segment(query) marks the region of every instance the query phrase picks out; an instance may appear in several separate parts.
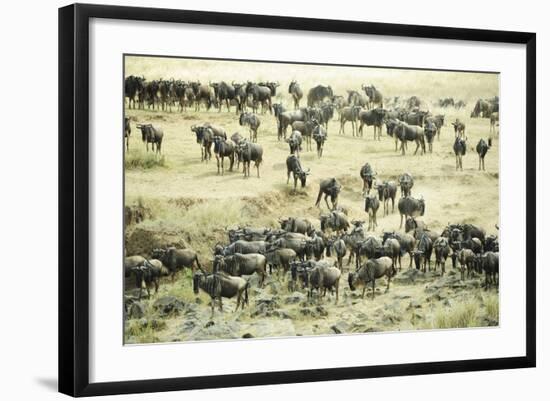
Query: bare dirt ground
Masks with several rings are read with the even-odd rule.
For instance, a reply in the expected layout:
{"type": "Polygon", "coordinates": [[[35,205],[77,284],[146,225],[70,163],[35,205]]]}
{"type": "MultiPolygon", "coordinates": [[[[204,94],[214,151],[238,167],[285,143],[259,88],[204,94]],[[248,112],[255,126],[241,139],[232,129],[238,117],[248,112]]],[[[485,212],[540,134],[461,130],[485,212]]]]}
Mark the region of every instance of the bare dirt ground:
{"type": "MultiPolygon", "coordinates": [[[[478,171],[478,158],[474,148],[480,138],[489,138],[489,119],[469,119],[470,112],[476,99],[498,95],[498,75],[371,69],[312,68],[262,64],[238,65],[187,60],[150,60],[137,58],[126,62],[126,75],[139,74],[149,79],[174,77],[182,79],[223,80],[267,79],[281,81],[276,100],[291,106],[287,90],[290,79],[297,79],[305,92],[316,83],[332,84],[335,94],[345,94],[345,89],[360,90],[362,83],[374,83],[388,97],[418,95],[424,102],[423,109],[445,114],[445,123],[439,140],[435,139],[432,153],[414,156],[411,143],[405,156],[395,151],[395,141],[383,132],[381,140],[373,140],[373,127],[365,128],[364,137],[352,137],[350,124],[346,125],[346,135],[338,135],[339,121],[330,121],[323,157],[318,159],[315,152],[302,152],[301,165],[312,170],[306,188],[293,195],[286,183],[286,158],[289,153],[287,143],[277,141],[275,118],[268,113],[262,115],[258,141],[265,149],[259,179],[251,167],[251,178],[243,179],[242,170],[218,175],[215,158],[206,163],[200,161],[200,150],[190,126],[204,121],[223,126],[229,135],[238,131],[248,136],[247,129],[239,126],[235,111],[176,112],[125,109],[132,122],[129,158],[145,157],[145,149],[135,124],[149,122],[164,129],[163,151],[164,165],[151,168],[126,168],[125,179],[126,206],[142,205],[147,211],[147,218],[141,223],[126,227],[126,250],[128,255],[140,254],[148,257],[152,247],[170,244],[190,247],[198,252],[201,264],[211,267],[212,247],[218,242],[227,242],[225,227],[240,225],[277,227],[279,218],[289,216],[306,217],[318,227],[319,213],[328,211],[324,203],[318,209],[314,204],[321,179],[335,177],[344,185],[338,203],[348,209],[350,219],[369,219],[364,211],[359,170],[366,161],[377,171],[377,180],[393,180],[406,171],[415,178],[413,197],[423,196],[426,202],[425,221],[432,230],[441,231],[448,222],[472,223],[485,228],[488,234],[498,234],[495,225],[499,220],[499,144],[497,136],[485,160],[486,171],[478,171]],[[458,117],[466,123],[468,149],[463,161],[464,171],[455,171],[455,158],[452,148],[454,133],[450,123],[458,117]],[[436,108],[433,102],[448,95],[468,102],[466,109],[436,108]]],[[[143,308],[126,321],[126,343],[341,333],[498,325],[498,291],[480,289],[481,277],[461,282],[447,261],[448,276],[440,277],[440,272],[424,274],[408,268],[408,259],[405,255],[402,271],[392,281],[389,293],[384,293],[385,279],[377,283],[376,299],[363,299],[348,289],[346,267],[340,281],[340,301],[337,305],[332,295],[322,300],[307,301],[304,293],[290,293],[282,282],[271,276],[262,290],[253,279],[249,308],[233,314],[234,300],[224,300],[225,310],[210,317],[209,297],[202,293],[197,297],[192,293],[190,272],[180,272],[175,283],[164,279],[158,295],[142,301],[143,308]]],[[[400,217],[396,207],[386,218],[379,210],[377,232],[399,230],[400,217]]],[[[133,295],[128,285],[127,296],[133,295]]]]}

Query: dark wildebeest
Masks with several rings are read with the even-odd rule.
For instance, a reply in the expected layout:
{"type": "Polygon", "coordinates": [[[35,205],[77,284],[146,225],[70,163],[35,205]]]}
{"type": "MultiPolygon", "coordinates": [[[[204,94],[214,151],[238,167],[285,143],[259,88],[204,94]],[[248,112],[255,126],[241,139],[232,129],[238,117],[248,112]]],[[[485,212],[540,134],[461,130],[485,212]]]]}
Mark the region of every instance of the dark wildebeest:
{"type": "Polygon", "coordinates": [[[348,96],[348,104],[352,106],[358,106],[368,108],[369,101],[368,97],[354,90],[347,90],[348,96]]]}
{"type": "Polygon", "coordinates": [[[345,243],[343,239],[339,238],[332,238],[327,241],[326,248],[326,256],[330,258],[334,252],[335,257],[336,256],[338,268],[342,271],[343,269],[343,259],[347,252],[347,248],[345,243]]]}
{"type": "Polygon", "coordinates": [[[217,164],[217,174],[220,174],[220,164],[221,166],[221,175],[224,175],[224,158],[228,158],[230,162],[229,172],[233,170],[234,159],[235,147],[234,142],[230,140],[225,140],[218,136],[214,136],[214,152],[216,156],[217,164]]]}
{"type": "Polygon", "coordinates": [[[428,266],[428,270],[430,270],[430,262],[431,256],[433,249],[433,243],[427,234],[423,233],[417,243],[417,249],[413,252],[414,256],[415,263],[417,270],[423,269],[421,270],[426,273],[426,263],[428,266]]]}
{"type": "Polygon", "coordinates": [[[376,105],[380,106],[378,107],[383,107],[383,96],[381,92],[373,85],[368,86],[366,85],[362,85],[362,88],[369,99],[369,100],[368,108],[371,109],[376,105]]]}
{"type": "Polygon", "coordinates": [[[271,99],[272,95],[272,91],[270,87],[265,86],[261,86],[251,82],[248,82],[246,86],[246,91],[247,95],[252,95],[253,101],[258,102],[262,104],[267,104],[270,113],[272,113],[272,103],[271,99]]]}
{"type": "Polygon", "coordinates": [[[294,103],[294,109],[298,109],[300,106],[299,104],[301,99],[303,96],[303,92],[296,80],[291,81],[291,82],[289,86],[288,93],[292,96],[294,103]]]}
{"type": "Polygon", "coordinates": [[[193,274],[195,271],[195,265],[200,269],[202,269],[196,252],[189,248],[185,249],[177,249],[173,247],[166,248],[168,249],[157,248],[152,250],[152,257],[159,260],[167,267],[170,272],[172,277],[172,281],[174,280],[176,272],[182,268],[192,268],[193,274]]]}
{"type": "Polygon", "coordinates": [[[348,220],[347,215],[341,212],[337,211],[332,211],[332,212],[325,214],[320,215],[320,228],[323,233],[329,229],[336,232],[345,232],[349,228],[349,224],[348,220]]]}
{"type": "Polygon", "coordinates": [[[369,231],[373,230],[374,231],[377,226],[377,221],[376,217],[380,204],[379,199],[374,195],[366,195],[365,198],[365,212],[367,212],[369,217],[369,222],[367,230],[369,231]]]}
{"type": "Polygon", "coordinates": [[[311,235],[315,232],[313,225],[309,220],[302,218],[293,217],[289,217],[285,219],[278,219],[282,230],[289,232],[311,235]]]}
{"type": "Polygon", "coordinates": [[[405,155],[405,147],[407,141],[414,141],[416,144],[416,148],[414,154],[416,155],[417,151],[421,146],[421,154],[425,154],[425,145],[424,132],[422,128],[418,126],[411,126],[402,122],[394,128],[394,132],[397,137],[401,142],[401,149],[402,155],[405,155]]]}
{"type": "Polygon", "coordinates": [[[317,85],[309,90],[307,98],[307,107],[314,107],[317,103],[321,103],[325,98],[332,98],[333,94],[332,88],[329,86],[317,85]]]}
{"type": "Polygon", "coordinates": [[[301,166],[299,159],[294,155],[288,156],[286,161],[287,169],[287,185],[289,182],[291,172],[294,180],[294,192],[296,192],[296,188],[298,179],[299,179],[301,183],[301,187],[304,188],[306,184],[306,180],[310,170],[304,171],[301,166]]]}
{"type": "Polygon", "coordinates": [[[271,241],[268,249],[284,249],[286,248],[294,250],[297,256],[301,260],[305,260],[306,246],[308,237],[302,234],[298,233],[286,233],[278,238],[271,241]]]}
{"type": "Polygon", "coordinates": [[[138,299],[141,299],[142,289],[145,283],[145,286],[149,298],[150,296],[150,286],[154,284],[156,295],[158,292],[160,281],[160,277],[168,275],[170,271],[163,266],[162,262],[156,259],[151,259],[149,260],[145,260],[141,265],[131,268],[131,272],[134,273],[136,281],[136,288],[139,288],[139,292],[138,299]]]}
{"type": "Polygon", "coordinates": [[[338,302],[339,286],[339,280],[342,272],[335,266],[331,266],[328,262],[324,261],[314,262],[316,261],[307,261],[301,271],[301,274],[304,286],[308,288],[308,299],[313,298],[313,289],[318,291],[319,298],[325,295],[327,290],[335,290],[336,298],[336,303],[338,302]]]}
{"type": "Polygon", "coordinates": [[[425,120],[429,113],[428,111],[421,111],[417,110],[419,111],[409,112],[399,113],[398,118],[404,122],[410,125],[414,125],[418,126],[423,127],[425,120]]]}
{"type": "Polygon", "coordinates": [[[489,251],[480,256],[480,262],[481,268],[485,273],[485,289],[486,291],[491,283],[498,287],[498,280],[497,276],[499,275],[499,252],[491,252],[489,251]]]}
{"type": "Polygon", "coordinates": [[[299,159],[300,156],[300,151],[303,149],[301,148],[302,142],[302,136],[301,132],[296,130],[292,132],[289,138],[284,140],[289,144],[289,149],[291,154],[295,154],[299,159]]]}
{"type": "Polygon", "coordinates": [[[125,117],[124,126],[124,134],[126,141],[126,151],[129,151],[129,141],[131,133],[131,129],[130,122],[129,118],[125,117]]]}
{"type": "Polygon", "coordinates": [[[320,118],[319,122],[324,125],[325,129],[329,130],[328,129],[328,122],[331,121],[334,117],[334,110],[335,108],[333,104],[329,103],[322,103],[320,111],[321,111],[320,116],[322,118],[320,118]]]}
{"type": "Polygon", "coordinates": [[[414,185],[414,180],[411,174],[407,173],[405,173],[399,177],[399,183],[401,191],[401,197],[404,197],[411,196],[411,192],[412,188],[414,185]]]}
{"type": "Polygon", "coordinates": [[[431,123],[435,125],[437,133],[437,137],[439,141],[440,138],[440,133],[441,129],[444,124],[444,120],[445,116],[443,115],[438,115],[434,116],[430,116],[425,119],[425,124],[431,123]]]}
{"type": "Polygon", "coordinates": [[[453,125],[456,138],[457,137],[465,137],[465,124],[462,122],[457,118],[455,122],[451,123],[453,125]]]}
{"type": "Polygon", "coordinates": [[[156,146],[156,152],[159,153],[161,152],[161,146],[163,138],[163,129],[155,127],[151,124],[138,124],[137,128],[141,130],[142,134],[142,141],[146,143],[146,149],[148,152],[148,144],[151,143],[152,151],[155,151],[155,144],[156,146]]]}
{"type": "Polygon", "coordinates": [[[457,258],[460,264],[461,280],[465,280],[465,271],[467,267],[468,273],[468,279],[473,272],[475,268],[476,255],[471,249],[463,248],[457,253],[457,258]]]}
{"type": "Polygon", "coordinates": [[[311,141],[312,133],[317,124],[310,120],[305,121],[296,121],[292,123],[292,131],[299,131],[302,135],[303,139],[305,140],[306,146],[306,150],[312,150],[311,141]]]}
{"type": "Polygon", "coordinates": [[[409,268],[411,268],[413,259],[413,253],[416,241],[412,235],[406,233],[392,232],[383,232],[383,240],[384,244],[389,238],[394,238],[398,241],[400,246],[399,267],[401,270],[401,258],[405,253],[409,253],[409,268]]]}
{"type": "Polygon", "coordinates": [[[209,127],[202,125],[198,126],[193,124],[191,127],[191,131],[195,133],[196,137],[196,142],[200,145],[201,151],[201,162],[204,161],[208,162],[211,158],[211,148],[214,141],[214,135],[213,130],[209,127]]]}
{"type": "Polygon", "coordinates": [[[369,235],[365,240],[357,243],[355,248],[356,262],[356,271],[360,266],[362,257],[364,256],[368,259],[378,258],[379,257],[384,256],[383,239],[373,235],[369,235]]]}
{"type": "Polygon", "coordinates": [[[322,195],[324,194],[324,199],[329,209],[332,210],[336,208],[338,200],[338,196],[340,191],[342,187],[335,178],[325,179],[321,180],[320,185],[318,196],[316,201],[315,206],[319,207],[322,195]],[[331,199],[332,208],[329,206],[327,198],[329,195],[331,199]]]}
{"type": "Polygon", "coordinates": [[[251,161],[253,161],[257,170],[257,177],[260,178],[260,174],[259,169],[262,162],[263,152],[262,146],[258,144],[245,141],[240,144],[237,148],[237,152],[239,159],[243,164],[243,168],[244,178],[249,177],[250,175],[250,165],[251,161]]]}
{"type": "Polygon", "coordinates": [[[140,96],[141,92],[143,92],[144,88],[143,83],[145,80],[145,78],[131,75],[125,78],[125,83],[124,87],[125,97],[128,97],[128,106],[131,110],[132,106],[135,110],[135,102],[136,96],[140,96]]]}
{"type": "Polygon", "coordinates": [[[394,211],[394,206],[397,189],[397,184],[393,181],[383,181],[382,183],[377,185],[378,195],[380,201],[383,202],[384,208],[384,216],[389,215],[389,202],[391,199],[392,205],[392,214],[394,211]]]}
{"type": "Polygon", "coordinates": [[[386,292],[389,290],[391,278],[397,273],[391,257],[383,256],[379,258],[368,260],[365,265],[361,266],[356,273],[349,273],[348,282],[351,290],[354,292],[357,286],[363,286],[362,298],[364,298],[368,283],[372,283],[372,297],[374,300],[375,292],[375,280],[379,278],[386,277],[387,283],[386,292]]]}
{"type": "MultiPolygon", "coordinates": [[[[321,125],[317,123],[317,126],[313,129],[312,136],[316,143],[317,147],[317,154],[319,158],[322,157],[324,144],[327,138],[327,133],[324,127],[321,125]]],[[[316,123],[315,119],[313,122],[316,123]]]]}
{"type": "MultiPolygon", "coordinates": [[[[273,107],[274,113],[277,120],[278,128],[278,140],[280,140],[283,136],[286,140],[286,131],[289,125],[291,125],[297,121],[306,121],[308,118],[308,113],[307,109],[303,108],[297,110],[291,111],[285,111],[283,106],[280,104],[274,104],[273,107]]],[[[293,127],[293,130],[297,130],[297,129],[293,127]]],[[[301,133],[304,134],[304,132],[301,133]]]]}
{"type": "Polygon", "coordinates": [[[490,116],[490,132],[496,132],[496,125],[498,125],[499,121],[499,112],[492,112],[490,116]]]}
{"type": "Polygon", "coordinates": [[[199,294],[199,287],[211,297],[211,317],[213,317],[216,300],[218,300],[219,310],[223,312],[222,302],[222,298],[232,298],[237,295],[237,303],[235,311],[237,311],[240,305],[244,309],[245,304],[248,304],[248,281],[241,277],[236,277],[230,276],[222,272],[207,275],[202,269],[201,272],[193,275],[193,290],[195,294],[199,294]]]}
{"type": "Polygon", "coordinates": [[[373,110],[359,111],[358,117],[360,124],[358,132],[363,137],[363,126],[373,126],[374,130],[374,140],[376,140],[376,133],[378,128],[378,140],[380,141],[382,127],[387,111],[381,108],[371,109],[373,110]]]}
{"type": "Polygon", "coordinates": [[[286,275],[290,268],[290,264],[297,258],[296,252],[292,249],[288,248],[282,248],[278,249],[272,248],[268,248],[265,255],[266,259],[269,269],[271,275],[274,267],[277,271],[277,275],[278,277],[281,266],[283,270],[283,282],[286,275]]]}
{"type": "Polygon", "coordinates": [[[426,141],[428,144],[428,149],[431,154],[433,151],[433,140],[437,133],[437,128],[436,123],[430,120],[427,120],[424,125],[424,134],[426,141]]]}
{"type": "Polygon", "coordinates": [[[406,219],[405,226],[405,231],[406,233],[411,232],[415,232],[415,230],[419,230],[424,231],[428,230],[427,226],[423,221],[415,219],[414,217],[409,217],[406,219]]]}
{"type": "Polygon", "coordinates": [[[400,229],[403,225],[403,216],[405,219],[410,216],[412,217],[423,216],[425,212],[425,202],[423,198],[417,199],[407,196],[400,199],[398,203],[398,209],[401,216],[400,229]]]}
{"type": "Polygon", "coordinates": [[[477,151],[479,157],[478,170],[479,170],[483,169],[485,172],[485,168],[484,159],[487,153],[491,146],[492,142],[491,138],[490,137],[486,143],[484,139],[480,139],[476,147],[476,153],[477,151]]]}
{"type": "Polygon", "coordinates": [[[248,276],[256,273],[260,278],[259,287],[263,287],[266,274],[266,258],[264,255],[256,253],[243,254],[239,253],[232,254],[234,255],[224,256],[216,255],[213,265],[213,272],[223,271],[232,276],[248,276]]]}
{"type": "Polygon", "coordinates": [[[406,102],[406,106],[409,110],[420,107],[422,103],[421,99],[416,96],[411,96],[406,102]]]}
{"type": "Polygon", "coordinates": [[[398,143],[399,139],[395,132],[395,128],[400,124],[400,121],[394,118],[389,118],[384,121],[386,125],[386,129],[387,135],[394,138],[395,140],[395,151],[399,150],[398,149],[398,143]]]}
{"type": "Polygon", "coordinates": [[[217,97],[219,105],[219,111],[221,111],[222,105],[224,102],[226,105],[228,113],[230,110],[230,102],[236,98],[236,90],[234,86],[227,83],[223,81],[218,85],[217,93],[217,97]]]}
{"type": "Polygon", "coordinates": [[[454,107],[455,103],[453,98],[452,97],[448,97],[448,98],[439,99],[438,102],[439,107],[444,107],[442,108],[450,107],[454,107]]]}
{"type": "Polygon", "coordinates": [[[451,251],[447,238],[443,237],[439,237],[433,242],[433,247],[435,254],[435,269],[436,271],[439,265],[441,268],[441,274],[444,275],[445,273],[445,264],[448,257],[451,251]]]}
{"type": "Polygon", "coordinates": [[[261,123],[259,117],[252,113],[246,112],[241,113],[239,120],[239,126],[248,126],[250,133],[250,141],[257,142],[257,137],[258,129],[261,123]]]}
{"type": "Polygon", "coordinates": [[[457,136],[454,141],[453,148],[455,155],[455,166],[457,171],[460,167],[461,172],[463,170],[462,161],[462,157],[466,154],[466,150],[467,146],[466,143],[466,139],[463,139],[459,136],[457,136]]]}
{"type": "Polygon", "coordinates": [[[389,256],[392,260],[393,266],[396,267],[399,260],[399,269],[401,269],[401,247],[399,241],[395,238],[387,238],[383,243],[384,256],[389,256]]]}
{"type": "Polygon", "coordinates": [[[369,194],[372,187],[374,178],[376,177],[376,173],[371,167],[369,163],[365,163],[362,167],[360,171],[360,177],[362,178],[363,182],[363,193],[369,194]]]}
{"type": "Polygon", "coordinates": [[[322,259],[325,251],[325,243],[321,235],[317,235],[314,230],[313,237],[307,240],[306,245],[306,257],[310,260],[313,256],[317,261],[322,259]]]}
{"type": "Polygon", "coordinates": [[[359,115],[361,108],[360,106],[346,106],[340,110],[340,127],[339,134],[345,134],[345,122],[350,121],[352,125],[352,135],[355,136],[356,134],[356,126],[359,115]]]}
{"type": "Polygon", "coordinates": [[[214,89],[206,84],[202,84],[199,82],[192,82],[191,85],[194,91],[195,97],[195,111],[199,111],[201,103],[204,103],[207,110],[209,110],[217,101],[215,95],[214,89]]]}

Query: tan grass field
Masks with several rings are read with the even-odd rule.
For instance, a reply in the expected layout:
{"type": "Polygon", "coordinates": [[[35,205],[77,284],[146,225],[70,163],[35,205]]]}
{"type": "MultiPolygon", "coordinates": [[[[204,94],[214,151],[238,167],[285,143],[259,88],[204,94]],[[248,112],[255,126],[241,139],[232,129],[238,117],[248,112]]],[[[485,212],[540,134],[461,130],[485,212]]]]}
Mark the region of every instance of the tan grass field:
{"type": "MultiPolygon", "coordinates": [[[[335,94],[346,95],[345,89],[360,90],[362,83],[373,83],[387,97],[416,95],[424,101],[423,109],[428,109],[434,114],[446,114],[440,140],[434,139],[433,154],[413,155],[414,145],[410,143],[405,157],[395,150],[395,141],[383,132],[381,141],[373,140],[373,127],[365,128],[364,138],[352,137],[350,123],[346,127],[346,135],[338,135],[339,121],[330,121],[323,156],[320,160],[314,152],[301,152],[302,167],[311,169],[306,188],[294,195],[286,183],[286,158],[289,152],[287,143],[278,141],[276,120],[270,113],[260,115],[258,142],[264,149],[264,159],[259,180],[251,166],[251,178],[243,179],[242,171],[225,172],[225,176],[218,176],[215,157],[208,164],[200,161],[200,149],[190,128],[193,124],[208,122],[225,127],[228,136],[238,131],[248,137],[247,129],[239,126],[235,112],[202,111],[172,112],[126,109],[126,115],[132,119],[132,132],[127,160],[148,158],[136,124],[149,122],[164,129],[162,165],[151,168],[127,167],[125,174],[125,203],[129,206],[141,204],[149,211],[146,221],[126,227],[126,250],[128,255],[137,254],[147,255],[153,247],[171,244],[190,247],[198,252],[201,263],[210,268],[213,246],[218,242],[227,242],[225,227],[238,225],[278,227],[277,219],[286,216],[305,216],[318,226],[319,213],[328,211],[323,201],[320,209],[314,206],[320,179],[335,177],[344,185],[338,202],[349,210],[350,219],[369,219],[363,210],[362,184],[358,171],[366,161],[377,171],[377,180],[393,180],[406,171],[415,178],[413,197],[423,196],[426,202],[425,221],[432,230],[441,231],[448,222],[472,223],[485,228],[488,234],[498,234],[495,225],[499,220],[499,142],[497,136],[485,159],[486,171],[478,171],[478,157],[474,149],[479,139],[489,137],[489,119],[468,117],[476,99],[499,96],[498,74],[337,67],[174,59],[127,57],[125,74],[155,78],[212,81],[280,81],[276,100],[291,109],[290,96],[287,92],[289,81],[296,78],[304,91],[319,83],[331,85],[335,94]],[[463,160],[464,171],[455,171],[455,158],[452,148],[454,133],[450,124],[456,117],[465,122],[469,148],[463,160]],[[437,99],[450,96],[467,101],[467,108],[458,111],[453,108],[440,109],[434,106],[437,99]]],[[[348,289],[346,269],[340,283],[343,300],[336,306],[332,297],[321,301],[322,313],[303,312],[312,305],[282,306],[287,316],[252,316],[253,307],[234,314],[228,310],[214,317],[215,324],[232,326],[226,331],[220,331],[219,338],[233,338],[252,331],[255,336],[324,334],[337,332],[332,326],[343,321],[353,321],[356,326],[345,328],[339,332],[358,332],[498,325],[498,293],[479,289],[480,277],[465,287],[458,286],[453,290],[441,289],[446,295],[437,300],[426,288],[442,279],[429,275],[410,284],[396,282],[387,294],[382,294],[385,281],[377,282],[382,289],[374,301],[359,298],[348,289]],[[468,318],[453,320],[454,313],[468,318]],[[410,307],[413,301],[421,307],[410,307]],[[388,307],[393,317],[387,318],[388,307]]],[[[191,335],[180,328],[187,318],[180,316],[159,319],[150,307],[145,321],[127,320],[126,343],[209,339],[217,337],[198,326],[209,322],[208,296],[201,292],[196,318],[199,322],[191,335]]],[[[163,282],[158,296],[175,295],[191,305],[197,298],[191,291],[190,273],[182,272],[175,283],[163,282]]],[[[400,218],[396,201],[395,212],[385,217],[379,209],[377,234],[399,229],[400,218]]],[[[258,290],[256,296],[276,296],[281,306],[288,290],[280,288],[273,277],[265,290],[258,290]]],[[[227,299],[226,304],[233,307],[235,301],[227,299]]],[[[151,306],[156,298],[144,302],[151,306]]],[[[254,293],[249,304],[254,305],[254,293]]]]}

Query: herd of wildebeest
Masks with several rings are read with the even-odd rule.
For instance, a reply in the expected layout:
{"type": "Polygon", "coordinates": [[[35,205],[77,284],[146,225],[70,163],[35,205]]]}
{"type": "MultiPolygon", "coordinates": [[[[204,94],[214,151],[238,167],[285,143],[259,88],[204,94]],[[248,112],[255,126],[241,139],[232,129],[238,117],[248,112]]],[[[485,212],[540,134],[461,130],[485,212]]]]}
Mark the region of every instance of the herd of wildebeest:
{"type": "MultiPolygon", "coordinates": [[[[358,168],[368,221],[349,220],[346,208],[337,205],[342,186],[335,177],[321,179],[315,206],[322,207],[322,197],[329,211],[320,215],[319,228],[306,218],[296,216],[279,219],[280,227],[240,227],[227,229],[227,243],[215,245],[212,250],[212,267],[209,272],[200,264],[198,254],[190,248],[180,249],[173,247],[154,249],[145,257],[139,255],[127,256],[124,265],[126,277],[134,276],[141,295],[141,288],[159,287],[161,275],[174,275],[182,268],[191,268],[193,272],[193,289],[197,294],[200,288],[211,297],[212,314],[216,303],[222,308],[222,298],[237,298],[237,309],[248,301],[249,276],[255,273],[260,277],[258,285],[263,286],[266,275],[273,274],[287,283],[289,291],[305,290],[311,298],[315,291],[321,299],[328,290],[334,292],[337,303],[339,282],[345,268],[343,259],[348,255],[346,267],[355,259],[355,269],[348,269],[348,283],[351,291],[363,286],[363,294],[371,285],[373,298],[376,279],[386,277],[388,291],[391,278],[400,270],[402,257],[408,254],[408,267],[428,271],[433,269],[444,276],[447,259],[451,258],[452,266],[460,271],[461,279],[484,272],[486,289],[492,284],[498,287],[499,252],[497,236],[487,235],[485,229],[472,224],[449,223],[442,232],[433,231],[420,219],[426,208],[424,199],[413,197],[414,177],[406,171],[393,181],[379,181],[374,166],[366,163],[358,168]],[[401,216],[400,231],[383,232],[381,237],[375,233],[379,208],[384,215],[394,212],[395,202],[401,216]]],[[[210,161],[212,145],[217,161],[218,175],[225,172],[224,159],[228,160],[230,170],[242,163],[244,177],[250,177],[250,163],[254,163],[259,178],[264,149],[258,142],[258,131],[266,113],[274,114],[278,140],[288,142],[289,154],[286,160],[288,185],[292,174],[296,193],[298,181],[305,188],[310,169],[301,167],[300,152],[312,150],[311,139],[316,142],[317,157],[321,158],[328,135],[328,122],[336,118],[340,121],[339,134],[345,135],[346,123],[350,122],[353,136],[363,136],[364,127],[373,126],[375,140],[380,140],[382,128],[385,124],[387,134],[395,139],[395,150],[405,154],[408,142],[416,142],[415,152],[432,152],[435,137],[439,138],[445,115],[433,115],[425,108],[428,104],[415,96],[405,99],[387,98],[373,85],[362,85],[361,91],[347,90],[347,96],[335,95],[330,86],[317,85],[306,92],[307,106],[301,107],[301,100],[304,94],[297,81],[292,81],[288,88],[293,107],[289,109],[273,101],[277,94],[278,82],[241,83],[211,82],[207,84],[177,80],[147,80],[143,77],[129,76],[124,83],[129,108],[156,109],[171,112],[175,106],[180,113],[190,108],[195,111],[226,108],[229,113],[234,106],[240,126],[248,127],[248,138],[236,132],[229,137],[224,128],[207,122],[190,126],[201,149],[201,161],[210,161]]],[[[499,98],[476,100],[471,113],[471,118],[489,118],[489,133],[495,134],[499,119],[499,98]]],[[[164,133],[160,126],[141,122],[137,126],[148,151],[149,144],[160,154],[164,133]]],[[[453,123],[455,135],[453,150],[456,156],[456,170],[462,170],[462,156],[467,152],[466,124],[457,118],[453,123]]],[[[485,169],[484,159],[492,144],[492,135],[486,141],[481,138],[476,147],[479,158],[478,169],[485,169]]],[[[465,108],[466,102],[445,97],[437,102],[438,107],[465,108]]],[[[131,131],[130,119],[126,117],[124,131],[128,150],[131,131]]]]}

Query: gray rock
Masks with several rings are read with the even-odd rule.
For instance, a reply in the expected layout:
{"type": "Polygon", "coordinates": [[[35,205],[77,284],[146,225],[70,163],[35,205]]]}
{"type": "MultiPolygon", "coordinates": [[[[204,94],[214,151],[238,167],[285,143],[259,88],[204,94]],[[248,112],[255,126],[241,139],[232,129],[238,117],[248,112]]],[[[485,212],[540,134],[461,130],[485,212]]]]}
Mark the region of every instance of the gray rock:
{"type": "Polygon", "coordinates": [[[346,333],[350,331],[350,324],[345,321],[338,321],[338,322],[331,326],[330,328],[333,330],[335,334],[339,334],[346,333]]]}
{"type": "Polygon", "coordinates": [[[154,302],[153,307],[159,314],[161,316],[165,317],[173,314],[178,315],[179,313],[184,311],[185,305],[184,301],[181,300],[174,296],[168,295],[162,297],[158,299],[154,302]]]}
{"type": "Polygon", "coordinates": [[[305,302],[307,300],[307,296],[305,294],[296,291],[289,295],[290,296],[285,297],[284,302],[288,304],[296,304],[301,302],[305,302]]]}
{"type": "Polygon", "coordinates": [[[131,319],[137,319],[142,318],[145,314],[146,309],[144,304],[140,302],[133,302],[130,306],[129,305],[127,317],[131,319]]]}
{"type": "Polygon", "coordinates": [[[422,306],[419,302],[415,300],[411,300],[408,307],[407,306],[407,310],[422,308],[422,306]]]}

